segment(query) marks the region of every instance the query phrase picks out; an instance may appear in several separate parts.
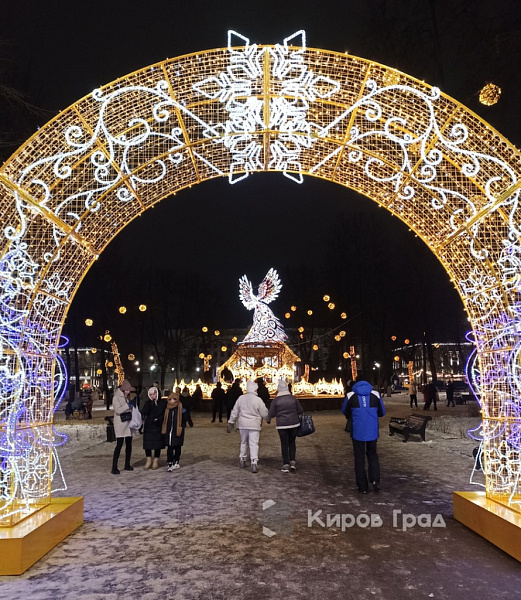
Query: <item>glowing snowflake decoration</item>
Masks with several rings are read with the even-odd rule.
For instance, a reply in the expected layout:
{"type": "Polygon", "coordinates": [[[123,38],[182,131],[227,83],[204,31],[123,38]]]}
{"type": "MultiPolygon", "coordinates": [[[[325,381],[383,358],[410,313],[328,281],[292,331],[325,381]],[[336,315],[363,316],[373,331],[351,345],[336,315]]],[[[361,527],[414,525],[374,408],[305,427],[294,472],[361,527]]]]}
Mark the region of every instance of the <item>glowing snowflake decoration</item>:
{"type": "Polygon", "coordinates": [[[229,174],[229,183],[235,183],[249,176],[250,172],[264,169],[264,141],[259,134],[271,131],[279,131],[278,139],[270,142],[268,169],[279,170],[287,177],[299,183],[303,182],[302,167],[299,157],[302,149],[309,149],[320,134],[320,126],[308,120],[309,105],[318,98],[328,98],[340,90],[340,83],[321,75],[317,75],[303,62],[306,48],[305,32],[301,30],[286,38],[282,45],[278,44],[273,48],[260,48],[255,44],[251,45],[249,39],[233,31],[228,31],[228,50],[230,54],[230,64],[225,72],[208,78],[194,84],[193,89],[211,100],[218,100],[224,104],[229,117],[226,121],[205,130],[204,135],[217,143],[222,143],[230,151],[232,158],[229,174]],[[269,77],[276,82],[277,94],[266,102],[264,95],[265,61],[269,62],[269,77]],[[295,39],[299,49],[293,51],[288,43],[295,39]],[[239,51],[232,46],[235,40],[243,47],[239,51]],[[222,136],[219,140],[214,140],[216,129],[222,136]]]}

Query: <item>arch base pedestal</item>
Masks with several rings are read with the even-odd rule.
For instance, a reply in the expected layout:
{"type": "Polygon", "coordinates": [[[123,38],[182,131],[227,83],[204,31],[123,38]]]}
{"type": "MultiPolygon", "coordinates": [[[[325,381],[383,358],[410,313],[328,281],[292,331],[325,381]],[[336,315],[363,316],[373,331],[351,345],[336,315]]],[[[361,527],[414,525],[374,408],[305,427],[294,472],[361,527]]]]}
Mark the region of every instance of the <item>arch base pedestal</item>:
{"type": "Polygon", "coordinates": [[[52,498],[50,504],[12,527],[6,528],[0,528],[0,575],[19,575],[23,573],[83,523],[83,514],[84,506],[83,497],[70,497],[68,498],[52,498]]]}
{"type": "Polygon", "coordinates": [[[517,560],[521,562],[521,513],[513,510],[486,497],[485,492],[453,492],[454,518],[517,560]]]}

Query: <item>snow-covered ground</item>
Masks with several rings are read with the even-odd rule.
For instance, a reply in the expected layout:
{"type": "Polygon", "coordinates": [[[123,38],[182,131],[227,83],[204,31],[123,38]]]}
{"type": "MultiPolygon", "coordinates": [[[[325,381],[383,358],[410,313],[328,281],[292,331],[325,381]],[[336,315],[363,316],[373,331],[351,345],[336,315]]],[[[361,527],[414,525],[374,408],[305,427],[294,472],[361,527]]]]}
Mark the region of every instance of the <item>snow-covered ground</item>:
{"type": "Polygon", "coordinates": [[[407,416],[410,412],[406,396],[385,399],[389,414],[382,419],[379,451],[382,474],[380,494],[358,495],[354,482],[352,448],[342,415],[335,412],[313,413],[317,433],[297,441],[297,474],[282,474],[279,441],[273,424],[262,428],[258,474],[238,468],[239,434],[226,434],[226,424],[210,423],[210,414],[195,413],[194,428],[187,430],[179,472],[167,473],[163,456],[159,471],[145,471],[141,437],[135,438],[132,462],[135,470],[116,476],[109,473],[114,445],[106,442],[105,425],[92,421],[58,424],[57,429],[70,435],[70,440],[59,452],[68,489],[57,495],[85,497],[85,523],[22,576],[0,578],[0,599],[134,599],[269,600],[282,597],[292,600],[428,598],[452,600],[483,598],[511,599],[518,596],[520,564],[452,518],[452,491],[477,489],[469,481],[473,465],[472,451],[477,443],[465,436],[465,430],[479,423],[475,407],[461,406],[451,409],[441,406],[428,426],[425,444],[415,435],[404,445],[401,436],[387,436],[389,416],[407,416]]]}

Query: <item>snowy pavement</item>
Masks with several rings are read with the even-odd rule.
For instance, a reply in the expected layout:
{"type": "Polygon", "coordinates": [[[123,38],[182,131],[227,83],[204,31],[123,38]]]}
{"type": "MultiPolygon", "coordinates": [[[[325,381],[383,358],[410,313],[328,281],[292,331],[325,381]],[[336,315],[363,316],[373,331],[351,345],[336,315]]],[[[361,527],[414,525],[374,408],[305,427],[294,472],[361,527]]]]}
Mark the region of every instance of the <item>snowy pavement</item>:
{"type": "Polygon", "coordinates": [[[206,413],[194,413],[194,428],[187,430],[180,471],[167,473],[163,455],[159,471],[143,471],[144,457],[140,438],[134,439],[133,472],[110,473],[113,445],[105,442],[105,427],[98,419],[57,426],[70,434],[70,441],[60,452],[68,490],[56,495],[85,497],[85,524],[20,577],[0,577],[0,599],[53,599],[200,599],[253,600],[286,598],[290,600],[357,598],[435,598],[440,599],[511,598],[518,597],[520,564],[452,518],[452,491],[478,489],[469,483],[475,442],[465,437],[465,431],[479,422],[473,406],[441,407],[427,427],[427,443],[414,436],[404,445],[401,436],[387,436],[389,416],[407,416],[410,411],[406,395],[386,399],[388,414],[381,422],[379,451],[382,474],[382,493],[361,496],[355,489],[351,442],[343,429],[345,419],[336,412],[313,413],[317,433],[297,441],[297,474],[281,474],[278,436],[273,425],[262,427],[259,474],[238,468],[239,434],[226,434],[226,424],[212,423],[206,413]]]}

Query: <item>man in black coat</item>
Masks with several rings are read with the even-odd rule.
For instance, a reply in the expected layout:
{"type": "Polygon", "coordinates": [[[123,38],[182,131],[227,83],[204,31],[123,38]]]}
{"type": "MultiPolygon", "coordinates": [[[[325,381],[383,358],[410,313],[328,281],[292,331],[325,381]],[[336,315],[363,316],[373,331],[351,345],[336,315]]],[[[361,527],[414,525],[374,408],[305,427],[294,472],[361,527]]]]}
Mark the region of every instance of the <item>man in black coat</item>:
{"type": "Polygon", "coordinates": [[[446,386],[446,406],[449,407],[450,405],[455,406],[454,397],[454,382],[452,378],[450,378],[446,386]]]}
{"type": "Polygon", "coordinates": [[[429,410],[431,403],[434,404],[434,410],[437,411],[437,395],[438,393],[435,384],[430,380],[428,384],[424,387],[425,401],[424,405],[423,410],[429,410]]]}
{"type": "Polygon", "coordinates": [[[219,414],[219,422],[223,422],[222,416],[224,403],[226,398],[226,392],[222,388],[221,382],[218,382],[215,387],[211,394],[213,402],[213,412],[212,423],[215,422],[217,411],[219,414]]]}
{"type": "Polygon", "coordinates": [[[229,420],[232,411],[235,404],[237,400],[243,393],[240,384],[240,379],[237,378],[232,385],[226,392],[226,402],[227,420],[229,420]]]}
{"type": "Polygon", "coordinates": [[[267,407],[269,407],[270,401],[270,395],[268,390],[262,377],[260,377],[256,379],[256,383],[258,384],[257,395],[263,400],[267,407]]]}

